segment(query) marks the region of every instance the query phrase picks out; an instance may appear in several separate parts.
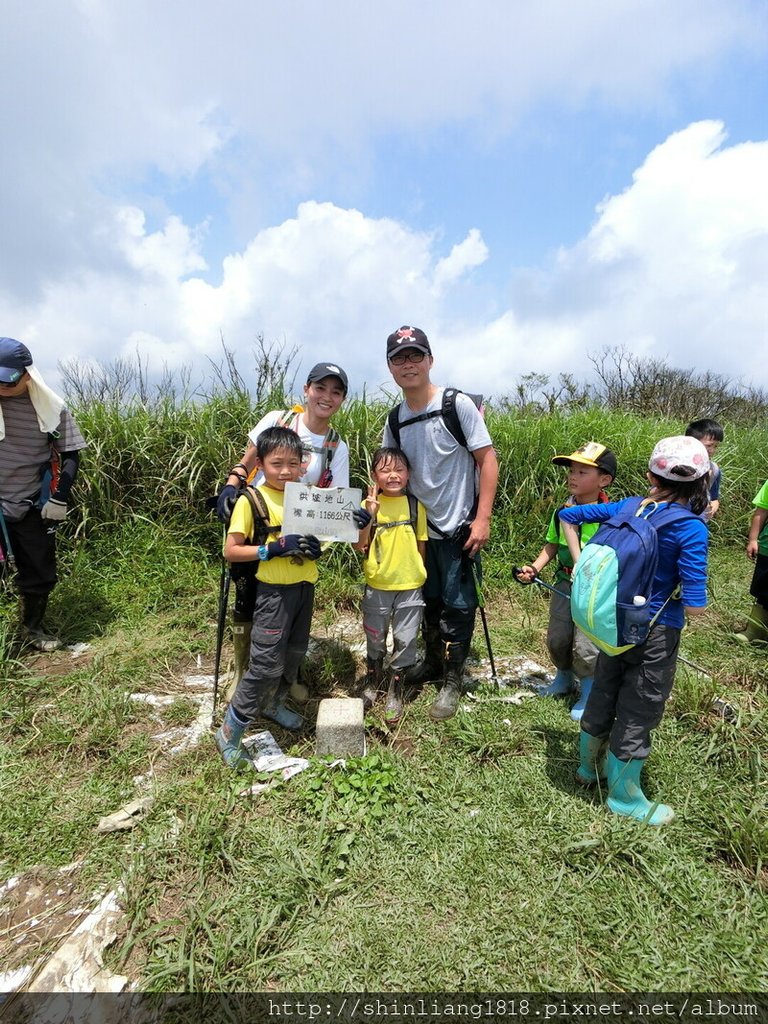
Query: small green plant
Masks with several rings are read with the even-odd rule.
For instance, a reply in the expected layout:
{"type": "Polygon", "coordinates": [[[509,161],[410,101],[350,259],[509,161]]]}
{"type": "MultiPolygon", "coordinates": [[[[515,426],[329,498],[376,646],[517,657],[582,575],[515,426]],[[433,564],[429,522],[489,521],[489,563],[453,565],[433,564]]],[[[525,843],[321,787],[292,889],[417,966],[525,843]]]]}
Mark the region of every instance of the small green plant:
{"type": "Polygon", "coordinates": [[[319,761],[306,783],[306,808],[319,815],[324,812],[331,821],[364,823],[371,819],[380,819],[390,810],[403,806],[403,800],[398,788],[397,772],[394,763],[379,753],[362,757],[348,759],[344,765],[330,765],[319,761]]]}

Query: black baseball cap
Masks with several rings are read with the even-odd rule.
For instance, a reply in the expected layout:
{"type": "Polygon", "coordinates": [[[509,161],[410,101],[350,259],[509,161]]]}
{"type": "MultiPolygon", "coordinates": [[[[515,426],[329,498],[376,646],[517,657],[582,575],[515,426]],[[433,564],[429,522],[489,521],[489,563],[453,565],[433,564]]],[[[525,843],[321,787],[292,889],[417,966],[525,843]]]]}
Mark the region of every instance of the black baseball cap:
{"type": "Polygon", "coordinates": [[[23,375],[27,367],[31,365],[33,361],[29,349],[22,342],[3,336],[0,340],[0,382],[7,384],[15,384],[23,375]]]}
{"type": "Polygon", "coordinates": [[[398,351],[409,349],[416,349],[427,355],[432,355],[428,339],[424,331],[418,328],[409,326],[403,326],[388,336],[387,341],[387,360],[398,351]]]}
{"type": "Polygon", "coordinates": [[[346,373],[338,364],[322,362],[315,365],[310,371],[307,378],[307,384],[317,382],[330,376],[335,376],[340,380],[343,386],[345,396],[348,391],[348,378],[346,373]]]}
{"type": "Polygon", "coordinates": [[[605,446],[597,442],[588,442],[570,455],[557,455],[552,458],[552,463],[560,465],[567,465],[573,462],[595,467],[615,478],[617,473],[617,460],[615,454],[605,446]]]}

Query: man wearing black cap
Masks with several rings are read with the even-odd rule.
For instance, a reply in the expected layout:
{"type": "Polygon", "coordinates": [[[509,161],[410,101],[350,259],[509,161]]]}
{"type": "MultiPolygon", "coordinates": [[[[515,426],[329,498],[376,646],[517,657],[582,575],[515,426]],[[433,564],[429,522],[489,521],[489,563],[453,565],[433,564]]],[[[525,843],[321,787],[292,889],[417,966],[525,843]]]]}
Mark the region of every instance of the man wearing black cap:
{"type": "MultiPolygon", "coordinates": [[[[489,540],[491,515],[498,479],[498,463],[485,422],[471,398],[459,392],[455,397],[455,408],[466,444],[461,444],[442,416],[444,389],[431,383],[432,352],[426,334],[419,328],[403,326],[387,338],[387,359],[391,374],[406,398],[398,407],[399,443],[412,465],[409,488],[428,511],[427,580],[423,590],[425,602],[424,628],[425,658],[405,680],[418,685],[430,680],[443,680],[441,691],[428,713],[435,721],[454,716],[463,690],[463,667],[469,652],[478,602],[471,560],[479,561],[478,554],[489,540]]],[[[383,434],[385,446],[397,442],[388,423],[383,434]]]]}
{"type": "Polygon", "coordinates": [[[56,526],[66,517],[70,491],[78,470],[79,454],[87,445],[61,398],[47,386],[34,365],[28,347],[15,339],[4,337],[0,339],[0,543],[6,564],[15,564],[18,588],[22,598],[22,623],[26,636],[35,648],[42,651],[56,650],[60,643],[43,629],[43,619],[49,595],[57,581],[55,543],[56,526]]]}

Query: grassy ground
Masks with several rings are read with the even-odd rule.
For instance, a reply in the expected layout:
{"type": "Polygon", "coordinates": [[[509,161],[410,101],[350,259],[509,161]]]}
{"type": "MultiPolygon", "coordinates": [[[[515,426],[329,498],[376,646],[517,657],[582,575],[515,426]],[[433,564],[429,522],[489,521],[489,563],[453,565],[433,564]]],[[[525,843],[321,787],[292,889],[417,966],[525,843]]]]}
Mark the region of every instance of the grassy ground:
{"type": "MultiPolygon", "coordinates": [[[[121,530],[119,545],[107,534],[72,555],[76,570],[57,589],[52,614],[68,641],[90,641],[92,650],[76,661],[67,653],[43,657],[17,656],[6,627],[0,750],[0,880],[21,871],[82,861],[77,886],[83,895],[121,884],[126,928],[109,953],[109,965],[147,990],[221,989],[260,990],[760,990],[768,974],[768,777],[763,759],[768,734],[767,655],[728,637],[746,609],[749,566],[738,550],[715,548],[712,560],[712,611],[684,635],[683,656],[709,673],[683,666],[647,770],[647,792],[676,806],[677,822],[659,831],[614,817],[574,783],[577,731],[562,702],[530,699],[520,707],[493,702],[490,688],[449,723],[437,726],[425,716],[431,693],[414,701],[395,736],[371,718],[368,757],[333,770],[319,762],[277,789],[252,799],[236,796],[252,776],[227,771],[215,755],[211,738],[172,758],[157,739],[157,710],[129,699],[136,690],[175,698],[161,713],[165,726],[190,723],[198,713],[181,676],[211,666],[218,568],[206,549],[138,519],[121,530]],[[95,823],[136,794],[134,778],[154,771],[154,807],[133,831],[96,835],[95,823]],[[739,711],[735,722],[724,721],[710,709],[713,696],[724,695],[739,711]]],[[[496,656],[528,654],[547,664],[542,645],[547,603],[538,589],[511,586],[497,560],[488,611],[496,656]]],[[[349,605],[345,555],[339,557],[318,594],[316,625],[333,635],[349,605]]],[[[326,664],[315,680],[317,697],[350,683],[349,662],[326,664]]],[[[284,750],[311,757],[312,732],[296,741],[274,728],[284,750]]],[[[25,961],[32,947],[6,944],[0,957],[9,967],[25,961]]]]}

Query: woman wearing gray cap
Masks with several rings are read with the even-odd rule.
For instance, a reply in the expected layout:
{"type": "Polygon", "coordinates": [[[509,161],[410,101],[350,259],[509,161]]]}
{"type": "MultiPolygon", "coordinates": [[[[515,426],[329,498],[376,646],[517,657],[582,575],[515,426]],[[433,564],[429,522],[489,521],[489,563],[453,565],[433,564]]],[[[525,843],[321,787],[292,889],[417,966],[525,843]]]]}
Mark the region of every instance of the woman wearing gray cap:
{"type": "MultiPolygon", "coordinates": [[[[254,472],[256,463],[256,442],[261,432],[272,426],[287,426],[298,434],[307,452],[301,482],[323,487],[349,487],[349,449],[329,423],[343,402],[349,389],[347,373],[335,362],[320,362],[310,370],[304,389],[304,405],[287,410],[274,410],[266,414],[248,434],[249,442],[241,462],[232,468],[217,499],[217,513],[222,522],[227,522],[241,490],[254,472]]],[[[250,639],[255,593],[255,576],[251,579],[235,581],[237,594],[232,619],[234,655],[233,683],[229,685],[231,693],[249,662],[250,639]]],[[[257,484],[262,481],[258,473],[253,482],[257,484]]],[[[303,692],[293,695],[304,697],[303,692]]]]}

